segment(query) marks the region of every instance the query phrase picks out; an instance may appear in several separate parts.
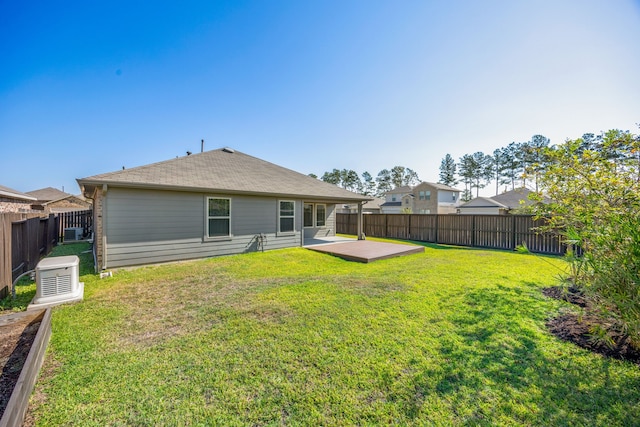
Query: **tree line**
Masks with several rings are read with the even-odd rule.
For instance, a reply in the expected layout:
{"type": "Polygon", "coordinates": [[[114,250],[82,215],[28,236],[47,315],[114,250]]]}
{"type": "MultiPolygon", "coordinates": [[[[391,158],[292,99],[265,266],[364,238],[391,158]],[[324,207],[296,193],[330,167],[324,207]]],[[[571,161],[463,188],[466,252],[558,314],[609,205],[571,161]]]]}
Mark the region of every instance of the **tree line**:
{"type": "MultiPolygon", "coordinates": [[[[367,170],[360,175],[356,171],[348,169],[334,169],[329,172],[325,172],[320,178],[322,181],[334,184],[345,189],[369,196],[382,197],[386,192],[398,187],[415,185],[421,182],[416,172],[408,167],[400,166],[395,166],[390,169],[383,169],[374,178],[367,170]]],[[[308,174],[313,177],[318,178],[316,174],[308,174]]]]}
{"type": "MultiPolygon", "coordinates": [[[[460,183],[465,184],[461,200],[467,201],[479,195],[479,191],[492,182],[495,182],[495,193],[499,194],[501,185],[515,189],[530,184],[537,190],[540,173],[544,170],[548,161],[543,152],[549,146],[550,140],[542,135],[534,135],[529,142],[513,142],[505,147],[494,150],[492,154],[477,152],[463,155],[457,163],[449,153],[443,158],[440,166],[439,183],[454,187],[460,183]]],[[[321,180],[364,195],[381,197],[387,192],[398,187],[417,184],[421,182],[416,172],[408,167],[394,165],[393,169],[382,169],[375,177],[367,171],[360,174],[350,169],[334,169],[323,174],[321,180]]],[[[592,133],[582,137],[591,140],[596,138],[592,133]]],[[[308,174],[315,178],[319,177],[314,174],[308,174]]]]}
{"type": "MultiPolygon", "coordinates": [[[[451,155],[447,154],[441,161],[439,178],[439,182],[446,185],[454,186],[460,183],[464,184],[464,190],[460,200],[467,201],[479,195],[479,191],[491,183],[495,183],[495,195],[499,194],[501,186],[513,189],[521,187],[532,186],[538,191],[540,175],[546,168],[550,159],[545,153],[550,143],[550,139],[538,134],[533,136],[529,141],[521,142],[513,142],[506,146],[495,150],[490,155],[479,151],[472,154],[465,154],[456,163],[451,155]]],[[[587,138],[595,139],[594,134],[586,134],[587,138]]]]}

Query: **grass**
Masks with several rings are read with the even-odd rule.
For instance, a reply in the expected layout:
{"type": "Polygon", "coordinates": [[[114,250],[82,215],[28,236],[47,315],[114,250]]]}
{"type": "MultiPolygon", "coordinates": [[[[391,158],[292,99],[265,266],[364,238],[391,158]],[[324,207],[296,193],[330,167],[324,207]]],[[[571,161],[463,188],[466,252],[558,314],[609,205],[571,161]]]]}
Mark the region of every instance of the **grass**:
{"type": "MultiPolygon", "coordinates": [[[[299,248],[118,271],[111,278],[100,279],[84,268],[85,300],[78,304],[55,308],[52,340],[30,407],[37,425],[381,425],[634,425],[640,418],[640,371],[637,365],[601,357],[555,338],[545,329],[545,321],[568,305],[542,296],[540,288],[556,284],[556,276],[565,266],[561,259],[523,254],[427,245],[425,253],[362,265],[299,248]]],[[[83,265],[90,265],[90,255],[84,255],[83,265]]]]}

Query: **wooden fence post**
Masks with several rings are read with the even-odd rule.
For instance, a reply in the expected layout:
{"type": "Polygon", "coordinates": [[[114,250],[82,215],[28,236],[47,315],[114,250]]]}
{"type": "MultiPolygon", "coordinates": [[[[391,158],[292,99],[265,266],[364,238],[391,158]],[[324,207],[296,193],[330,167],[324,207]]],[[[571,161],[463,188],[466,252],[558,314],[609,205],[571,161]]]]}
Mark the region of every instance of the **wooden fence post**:
{"type": "Polygon", "coordinates": [[[0,298],[3,298],[7,296],[12,282],[12,276],[11,233],[12,222],[9,214],[0,214],[0,298]]]}

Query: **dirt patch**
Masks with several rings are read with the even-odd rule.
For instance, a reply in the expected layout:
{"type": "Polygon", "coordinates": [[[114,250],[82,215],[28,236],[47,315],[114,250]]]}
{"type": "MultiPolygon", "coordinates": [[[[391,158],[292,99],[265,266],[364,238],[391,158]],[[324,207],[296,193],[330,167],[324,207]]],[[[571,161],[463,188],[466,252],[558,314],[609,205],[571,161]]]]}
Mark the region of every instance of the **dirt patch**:
{"type": "Polygon", "coordinates": [[[598,327],[606,328],[600,318],[592,314],[588,301],[579,289],[572,287],[567,289],[558,287],[543,288],[543,294],[549,297],[565,301],[584,308],[585,314],[564,313],[548,321],[546,325],[553,334],[563,340],[572,342],[581,347],[608,357],[630,361],[640,365],[640,351],[631,347],[628,336],[616,333],[612,333],[613,344],[609,345],[594,338],[591,332],[598,327]]]}
{"type": "Polygon", "coordinates": [[[2,416],[10,398],[12,392],[17,382],[38,330],[42,319],[42,312],[34,312],[36,313],[7,321],[0,322],[0,417],[2,416]]]}

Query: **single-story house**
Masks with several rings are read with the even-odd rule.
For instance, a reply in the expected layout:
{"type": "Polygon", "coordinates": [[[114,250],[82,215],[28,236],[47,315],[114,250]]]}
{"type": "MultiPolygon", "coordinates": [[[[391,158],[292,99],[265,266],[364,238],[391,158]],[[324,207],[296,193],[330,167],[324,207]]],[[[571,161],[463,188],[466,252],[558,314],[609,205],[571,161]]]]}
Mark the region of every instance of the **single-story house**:
{"type": "Polygon", "coordinates": [[[479,196],[465,203],[458,207],[457,211],[459,214],[470,215],[496,215],[508,213],[509,207],[488,197],[479,196]]]}
{"type": "Polygon", "coordinates": [[[40,189],[27,192],[27,194],[36,198],[38,200],[31,205],[34,210],[41,210],[50,213],[56,213],[78,211],[91,209],[91,203],[84,199],[83,195],[75,196],[51,187],[40,189]]]}
{"type": "MultiPolygon", "coordinates": [[[[262,250],[301,246],[308,240],[335,235],[336,206],[354,203],[359,205],[372,198],[354,193],[325,182],[228,148],[224,148],[190,155],[148,165],[77,179],[84,196],[93,200],[94,214],[94,249],[98,269],[200,258],[262,250]]],[[[362,230],[362,210],[359,209],[359,230],[362,230]]]]}
{"type": "MultiPolygon", "coordinates": [[[[375,198],[366,202],[362,206],[362,212],[365,214],[381,214],[381,204],[385,203],[384,199],[379,198],[375,198]]],[[[346,204],[337,207],[337,213],[343,213],[347,214],[352,213],[358,213],[358,203],[353,203],[351,204],[346,204]]]]}
{"type": "Polygon", "coordinates": [[[7,187],[0,185],[0,213],[13,213],[32,212],[31,204],[36,201],[35,197],[29,195],[7,187]]]}
{"type": "Polygon", "coordinates": [[[462,214],[491,215],[496,215],[522,213],[525,208],[532,206],[535,202],[529,199],[530,190],[526,188],[517,188],[492,197],[478,197],[458,207],[458,213],[462,214]]]}

